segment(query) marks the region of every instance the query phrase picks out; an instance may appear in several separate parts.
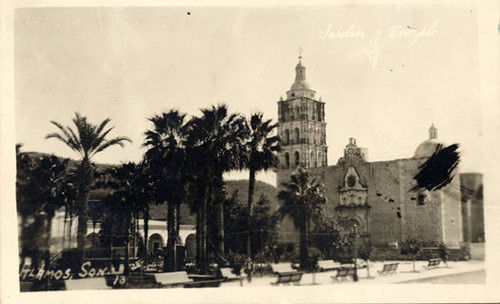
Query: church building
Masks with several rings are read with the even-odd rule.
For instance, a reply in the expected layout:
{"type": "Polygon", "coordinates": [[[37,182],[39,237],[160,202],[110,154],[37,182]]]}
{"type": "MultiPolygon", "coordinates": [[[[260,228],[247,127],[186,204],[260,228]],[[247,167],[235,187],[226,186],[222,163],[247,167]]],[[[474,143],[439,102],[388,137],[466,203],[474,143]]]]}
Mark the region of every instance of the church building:
{"type": "MultiPolygon", "coordinates": [[[[459,173],[457,168],[451,182],[442,189],[433,191],[411,191],[416,184],[414,177],[419,171],[419,167],[438,149],[445,146],[438,138],[438,130],[434,125],[430,126],[428,139],[417,145],[414,155],[403,159],[369,162],[367,149],[359,146],[355,138],[346,139],[343,156],[333,165],[328,165],[327,156],[325,105],[321,98],[316,98],[316,93],[306,81],[306,70],[300,59],[295,69],[295,80],[286,94],[286,99],[281,98],[278,102],[278,133],[281,139],[282,150],[279,154],[280,164],[277,170],[277,184],[279,188],[283,182],[289,181],[291,173],[299,166],[307,168],[324,183],[326,196],[328,200],[325,208],[327,213],[345,216],[358,227],[360,235],[367,237],[373,246],[397,249],[403,241],[410,239],[416,239],[432,247],[444,242],[451,248],[459,248],[463,241],[461,194],[459,173]]],[[[290,219],[285,219],[280,226],[280,238],[284,241],[296,238],[298,243],[298,235],[290,219]]],[[[340,142],[336,139],[329,142],[340,142]]]]}

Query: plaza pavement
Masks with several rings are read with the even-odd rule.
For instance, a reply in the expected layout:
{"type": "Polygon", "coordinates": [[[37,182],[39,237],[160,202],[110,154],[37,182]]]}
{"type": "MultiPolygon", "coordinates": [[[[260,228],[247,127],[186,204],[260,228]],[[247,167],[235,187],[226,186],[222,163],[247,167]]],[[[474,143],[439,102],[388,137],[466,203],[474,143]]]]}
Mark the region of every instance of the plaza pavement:
{"type": "MultiPolygon", "coordinates": [[[[354,282],[351,280],[344,282],[337,282],[330,277],[336,275],[336,271],[319,272],[314,274],[310,273],[305,273],[302,278],[300,285],[313,285],[313,281],[316,285],[341,284],[384,284],[407,283],[445,283],[448,281],[437,279],[449,277],[454,279],[447,280],[457,284],[462,284],[471,283],[464,278],[474,273],[474,279],[472,283],[480,284],[484,284],[484,261],[472,261],[448,262],[448,268],[443,263],[439,268],[428,270],[424,268],[428,261],[415,261],[415,268],[417,272],[413,272],[413,262],[409,261],[399,261],[398,271],[396,274],[386,275],[381,275],[377,272],[382,270],[384,264],[398,262],[398,261],[392,261],[388,262],[370,262],[370,276],[373,278],[367,278],[367,269],[358,269],[359,282],[354,282]],[[462,273],[465,281],[460,280],[462,273]]],[[[245,278],[243,282],[243,287],[267,287],[272,286],[271,283],[276,282],[276,275],[267,275],[261,276],[257,271],[250,284],[245,278]]],[[[221,288],[228,287],[240,287],[240,282],[234,281],[221,284],[221,288]]]]}

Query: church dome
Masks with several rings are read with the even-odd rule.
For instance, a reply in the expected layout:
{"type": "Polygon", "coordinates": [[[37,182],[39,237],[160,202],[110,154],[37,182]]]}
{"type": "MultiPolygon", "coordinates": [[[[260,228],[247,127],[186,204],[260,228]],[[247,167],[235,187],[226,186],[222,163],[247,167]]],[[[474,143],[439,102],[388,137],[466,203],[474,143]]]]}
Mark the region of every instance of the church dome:
{"type": "Polygon", "coordinates": [[[414,157],[417,158],[428,157],[432,156],[435,152],[445,146],[444,142],[438,140],[437,135],[437,128],[435,128],[433,124],[429,130],[429,139],[426,140],[420,144],[419,145],[415,151],[414,157]]]}
{"type": "Polygon", "coordinates": [[[310,87],[308,83],[304,80],[302,81],[295,81],[292,85],[290,89],[291,90],[310,90],[310,87]]]}

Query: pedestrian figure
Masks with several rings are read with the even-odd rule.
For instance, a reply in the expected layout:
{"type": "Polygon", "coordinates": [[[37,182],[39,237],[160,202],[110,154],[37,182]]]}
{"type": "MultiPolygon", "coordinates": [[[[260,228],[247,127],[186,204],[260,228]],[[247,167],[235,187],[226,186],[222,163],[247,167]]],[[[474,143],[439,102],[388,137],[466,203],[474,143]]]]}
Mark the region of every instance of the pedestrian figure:
{"type": "Polygon", "coordinates": [[[113,268],[114,266],[115,271],[119,271],[120,261],[120,257],[119,253],[118,253],[115,251],[113,251],[112,258],[113,268]]]}
{"type": "Polygon", "coordinates": [[[248,282],[251,282],[252,280],[252,275],[254,268],[254,264],[250,257],[247,257],[246,261],[245,259],[244,270],[247,275],[248,282]]]}

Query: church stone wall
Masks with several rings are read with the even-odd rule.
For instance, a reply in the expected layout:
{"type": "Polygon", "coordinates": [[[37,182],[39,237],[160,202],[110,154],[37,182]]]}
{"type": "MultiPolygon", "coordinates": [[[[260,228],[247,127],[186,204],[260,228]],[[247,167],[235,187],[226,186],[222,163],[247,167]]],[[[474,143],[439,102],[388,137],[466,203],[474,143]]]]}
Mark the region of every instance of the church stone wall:
{"type": "Polygon", "coordinates": [[[444,242],[452,247],[459,247],[463,240],[462,217],[461,211],[460,188],[460,180],[457,174],[450,184],[445,187],[441,192],[442,197],[443,213],[444,237],[444,242]]]}
{"type": "Polygon", "coordinates": [[[414,238],[425,243],[438,243],[443,241],[453,247],[458,246],[462,239],[461,212],[459,201],[454,197],[460,194],[457,187],[458,180],[456,177],[451,184],[439,191],[424,192],[425,197],[420,205],[418,197],[423,191],[411,191],[415,184],[414,177],[423,161],[422,159],[405,159],[401,160],[368,163],[358,160],[347,161],[331,167],[314,169],[313,173],[322,179],[325,185],[325,194],[328,200],[325,210],[330,214],[341,214],[359,219],[365,229],[366,222],[373,245],[384,246],[394,242],[400,243],[410,238],[414,238]],[[367,190],[367,203],[370,207],[367,214],[365,210],[361,208],[357,211],[348,210],[339,210],[335,207],[340,206],[340,192],[347,170],[350,166],[354,167],[360,177],[360,181],[367,190]]]}
{"type": "Polygon", "coordinates": [[[419,171],[419,166],[426,160],[420,159],[406,159],[397,161],[400,169],[400,195],[399,199],[401,204],[402,224],[403,229],[401,241],[404,241],[411,238],[430,243],[442,241],[441,200],[441,196],[439,191],[411,191],[416,184],[413,178],[419,171]],[[419,202],[419,196],[423,197],[419,202]]]}

